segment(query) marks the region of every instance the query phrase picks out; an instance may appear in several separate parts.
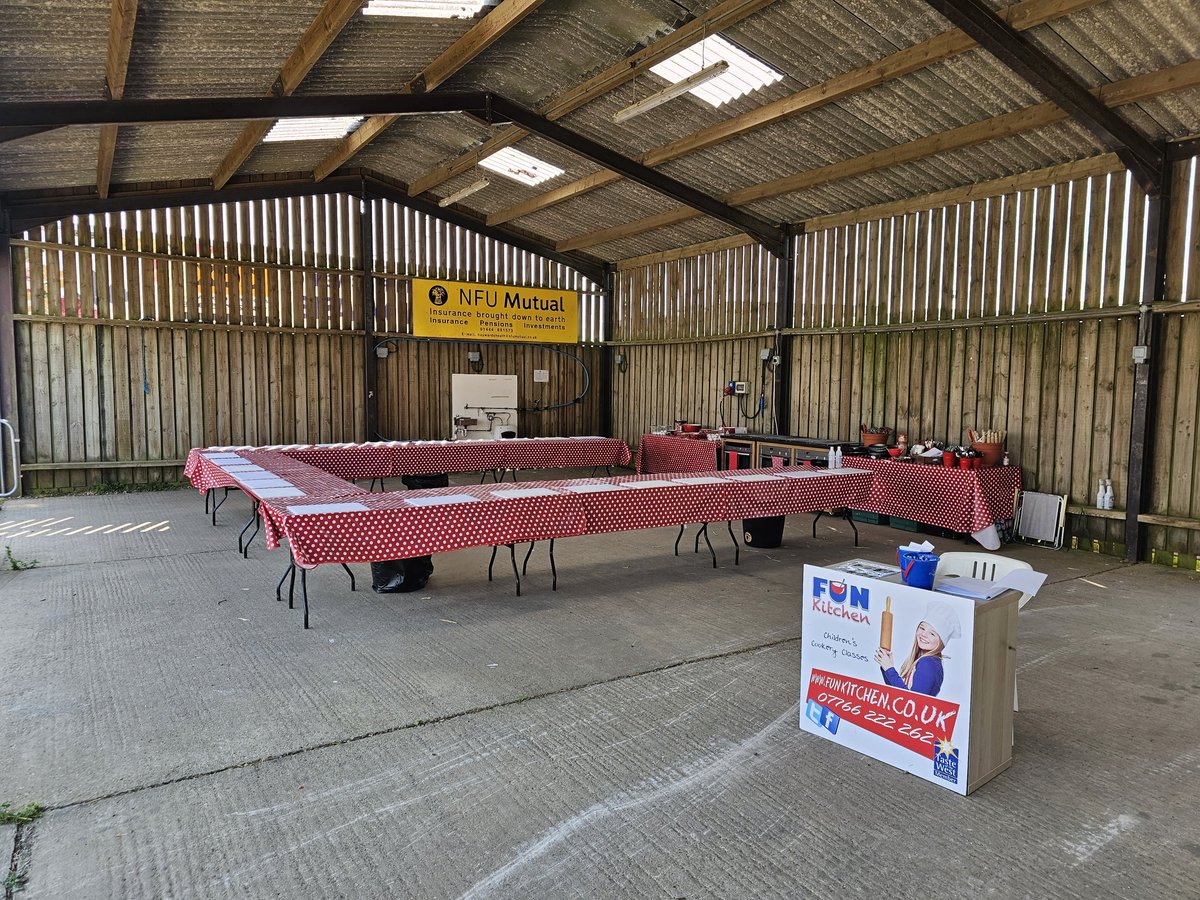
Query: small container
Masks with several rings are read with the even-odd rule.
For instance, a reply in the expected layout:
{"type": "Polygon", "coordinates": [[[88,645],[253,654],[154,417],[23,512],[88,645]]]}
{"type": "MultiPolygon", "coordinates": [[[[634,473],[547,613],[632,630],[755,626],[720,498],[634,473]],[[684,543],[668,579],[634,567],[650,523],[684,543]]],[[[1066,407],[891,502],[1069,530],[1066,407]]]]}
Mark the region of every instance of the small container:
{"type": "Polygon", "coordinates": [[[945,450],[942,455],[942,459],[944,467],[953,467],[955,464],[955,454],[949,450],[945,450]]]}
{"type": "Polygon", "coordinates": [[[972,468],[972,459],[966,456],[963,456],[958,458],[958,464],[960,469],[968,469],[972,468]]]}

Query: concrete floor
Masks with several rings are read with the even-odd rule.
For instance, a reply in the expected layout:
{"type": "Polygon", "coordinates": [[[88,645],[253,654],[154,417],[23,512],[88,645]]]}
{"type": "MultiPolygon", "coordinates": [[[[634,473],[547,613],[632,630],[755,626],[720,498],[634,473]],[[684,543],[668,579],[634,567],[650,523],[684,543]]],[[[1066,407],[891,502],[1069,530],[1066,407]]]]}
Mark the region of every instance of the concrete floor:
{"type": "Polygon", "coordinates": [[[671,556],[674,529],[559,541],[557,594],[539,548],[520,599],[505,567],[489,585],[485,548],[439,556],[429,588],[409,595],[374,595],[362,565],[355,594],[340,569],[325,567],[312,574],[313,630],[272,595],[285,560],[256,541],[247,562],[232,548],[249,506],[235,494],[210,528],[194,491],[11,501],[0,511],[0,544],[38,568],[0,574],[0,800],[37,801],[50,808],[33,826],[0,828],[0,845],[25,898],[184,897],[508,898],[909,897],[1200,897],[1200,576],[1088,554],[1012,548],[1051,579],[1020,617],[1019,696],[1014,767],[966,799],[798,730],[800,566],[860,556],[885,560],[906,533],[862,525],[863,547],[854,550],[846,523],[823,520],[813,541],[808,517],[793,517],[780,550],[747,550],[735,569],[727,533],[717,532],[718,570],[702,555],[671,556]]]}

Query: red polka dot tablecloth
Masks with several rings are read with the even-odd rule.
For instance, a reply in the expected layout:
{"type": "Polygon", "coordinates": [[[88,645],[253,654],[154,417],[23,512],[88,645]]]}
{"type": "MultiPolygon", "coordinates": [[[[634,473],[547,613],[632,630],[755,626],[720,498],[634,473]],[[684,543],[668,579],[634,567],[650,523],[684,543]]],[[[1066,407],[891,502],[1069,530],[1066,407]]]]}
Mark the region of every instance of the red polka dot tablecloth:
{"type": "Polygon", "coordinates": [[[471,486],[345,496],[264,499],[262,503],[267,545],[274,548],[286,538],[298,563],[306,568],[330,562],[365,562],[413,557],[465,548],[767,515],[779,515],[854,504],[866,497],[871,476],[865,472],[814,473],[812,478],[789,478],[760,469],[743,472],[676,473],[671,476],[639,476],[471,486]]]}
{"type": "Polygon", "coordinates": [[[295,445],[271,447],[219,447],[191,450],[183,473],[199,491],[235,486],[234,480],[212,459],[221,455],[272,452],[289,457],[346,480],[385,478],[406,475],[469,472],[499,469],[516,469],[625,466],[632,460],[628,446],[621,440],[597,437],[572,437],[568,438],[535,438],[489,441],[402,441],[359,444],[295,445]]]}
{"type": "Polygon", "coordinates": [[[465,548],[575,536],[587,533],[582,506],[575,496],[528,482],[517,486],[499,484],[371,494],[354,498],[352,502],[315,503],[308,501],[299,504],[280,499],[264,501],[267,546],[275,547],[286,537],[298,564],[306,568],[329,562],[366,562],[413,557],[465,548]]]}
{"type": "Polygon", "coordinates": [[[869,500],[855,509],[897,516],[963,533],[973,533],[993,524],[1013,517],[1014,494],[1021,488],[1021,468],[1012,466],[965,470],[917,463],[847,457],[845,465],[872,471],[873,475],[869,500]]]}
{"type": "Polygon", "coordinates": [[[640,474],[688,472],[707,472],[717,469],[717,454],[719,442],[686,438],[674,436],[643,434],[640,439],[635,461],[635,469],[640,474]]]}

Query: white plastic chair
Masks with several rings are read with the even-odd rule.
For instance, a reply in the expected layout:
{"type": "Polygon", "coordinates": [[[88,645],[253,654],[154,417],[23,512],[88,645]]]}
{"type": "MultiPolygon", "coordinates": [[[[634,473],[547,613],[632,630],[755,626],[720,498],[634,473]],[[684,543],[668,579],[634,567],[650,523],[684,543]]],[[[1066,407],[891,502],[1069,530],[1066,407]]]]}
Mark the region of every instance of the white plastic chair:
{"type": "MultiPolygon", "coordinates": [[[[1033,566],[1023,561],[989,553],[967,552],[947,552],[941,554],[935,572],[935,580],[947,577],[969,577],[984,581],[996,581],[1016,570],[1031,570],[1033,566]]],[[[1018,608],[1022,608],[1031,600],[1031,595],[1023,593],[1018,608]]]]}
{"type": "MultiPolygon", "coordinates": [[[[941,554],[935,572],[935,588],[939,579],[957,577],[969,577],[984,581],[995,581],[1001,579],[1014,570],[1031,570],[1033,566],[1023,561],[988,553],[968,552],[947,552],[941,554]]],[[[1023,608],[1031,598],[1031,594],[1023,593],[1018,604],[1018,609],[1023,608]]],[[[1016,684],[1014,678],[1014,711],[1018,709],[1016,684]]]]}

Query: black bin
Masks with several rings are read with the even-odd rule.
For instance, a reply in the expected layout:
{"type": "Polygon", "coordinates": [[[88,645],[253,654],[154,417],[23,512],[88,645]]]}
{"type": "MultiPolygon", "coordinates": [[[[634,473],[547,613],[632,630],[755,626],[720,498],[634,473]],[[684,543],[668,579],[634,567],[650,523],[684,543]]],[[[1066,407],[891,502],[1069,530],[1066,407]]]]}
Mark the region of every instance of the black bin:
{"type": "MultiPolygon", "coordinates": [[[[427,555],[406,559],[375,562],[371,564],[372,578],[372,589],[377,593],[403,593],[412,592],[424,588],[433,572],[432,557],[427,555]]],[[[448,474],[425,474],[405,475],[402,479],[407,488],[416,490],[449,486],[448,474]]]]}
{"type": "Polygon", "coordinates": [[[785,520],[785,516],[775,516],[771,517],[743,519],[743,536],[745,545],[762,549],[778,548],[782,543],[785,520]]]}

